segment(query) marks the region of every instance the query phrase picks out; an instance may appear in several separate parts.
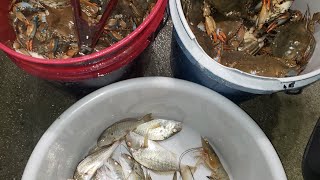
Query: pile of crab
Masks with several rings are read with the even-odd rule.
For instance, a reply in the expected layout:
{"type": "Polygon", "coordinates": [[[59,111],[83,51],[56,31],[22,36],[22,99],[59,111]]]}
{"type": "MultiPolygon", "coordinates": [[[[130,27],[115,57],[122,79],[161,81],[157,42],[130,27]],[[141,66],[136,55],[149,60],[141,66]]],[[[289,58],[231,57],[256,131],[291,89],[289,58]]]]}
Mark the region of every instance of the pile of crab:
{"type": "MultiPolygon", "coordinates": [[[[16,35],[16,39],[12,44],[12,48],[16,51],[29,56],[47,59],[55,59],[53,58],[63,59],[80,56],[78,44],[78,39],[75,26],[73,9],[70,0],[13,0],[9,16],[16,35]]],[[[108,47],[124,38],[137,28],[149,14],[156,2],[152,0],[119,0],[116,6],[113,10],[104,28],[104,33],[100,38],[93,52],[96,52],[108,47]]],[[[79,0],[81,6],[82,18],[86,20],[90,24],[98,23],[108,3],[108,0],[79,0]]]]}
{"type": "Polygon", "coordinates": [[[290,8],[294,0],[206,0],[202,1],[194,0],[182,0],[183,9],[189,25],[196,37],[198,42],[208,55],[223,65],[243,71],[255,75],[271,77],[286,77],[295,76],[303,71],[312,55],[316,45],[316,41],[314,37],[315,25],[320,21],[320,13],[311,14],[309,9],[304,13],[297,10],[291,10],[290,8]]]}

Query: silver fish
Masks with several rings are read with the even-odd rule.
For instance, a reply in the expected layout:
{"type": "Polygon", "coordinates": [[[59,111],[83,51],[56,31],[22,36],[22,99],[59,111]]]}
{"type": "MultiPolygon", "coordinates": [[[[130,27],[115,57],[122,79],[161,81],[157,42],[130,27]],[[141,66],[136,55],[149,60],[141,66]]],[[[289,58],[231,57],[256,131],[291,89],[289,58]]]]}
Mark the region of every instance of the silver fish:
{"type": "Polygon", "coordinates": [[[159,171],[177,171],[179,168],[178,158],[176,154],[169,151],[161,146],[156,142],[149,140],[145,140],[145,138],[133,132],[130,132],[126,137],[126,142],[133,157],[137,162],[146,167],[152,170],[159,171]]]}
{"type": "Polygon", "coordinates": [[[145,136],[147,135],[149,140],[153,140],[155,141],[160,140],[164,140],[168,138],[181,131],[182,129],[182,123],[177,121],[161,119],[157,119],[142,124],[137,127],[134,131],[136,133],[142,135],[140,136],[145,136]]]}
{"type": "Polygon", "coordinates": [[[141,166],[138,162],[134,160],[134,158],[127,154],[121,154],[119,161],[122,167],[123,173],[124,171],[125,179],[128,180],[145,180],[145,177],[144,172],[141,166]]]}
{"type": "MultiPolygon", "coordinates": [[[[97,151],[101,149],[101,147],[99,147],[96,145],[90,149],[88,153],[88,154],[92,154],[97,151]]],[[[104,148],[107,146],[103,147],[104,148]]]]}
{"type": "Polygon", "coordinates": [[[121,166],[117,161],[112,158],[110,158],[105,162],[105,166],[107,166],[110,171],[110,173],[108,175],[111,179],[116,180],[121,180],[125,179],[124,176],[124,174],[121,166]]]}
{"type": "Polygon", "coordinates": [[[97,170],[95,176],[90,180],[103,180],[110,179],[112,178],[108,175],[111,173],[107,166],[105,165],[102,166],[97,170]]]}
{"type": "Polygon", "coordinates": [[[110,126],[105,130],[103,132],[100,136],[97,143],[98,147],[107,146],[118,140],[122,139],[127,133],[133,130],[139,125],[149,121],[152,120],[151,114],[147,114],[142,118],[138,120],[139,119],[133,118],[127,118],[122,120],[115,123],[110,126]]]}
{"type": "Polygon", "coordinates": [[[90,180],[94,175],[97,169],[101,167],[107,159],[111,156],[114,151],[118,146],[121,143],[118,141],[111,146],[107,148],[103,148],[99,150],[88,156],[79,163],[77,167],[76,171],[74,175],[74,179],[77,180],[90,180]]]}

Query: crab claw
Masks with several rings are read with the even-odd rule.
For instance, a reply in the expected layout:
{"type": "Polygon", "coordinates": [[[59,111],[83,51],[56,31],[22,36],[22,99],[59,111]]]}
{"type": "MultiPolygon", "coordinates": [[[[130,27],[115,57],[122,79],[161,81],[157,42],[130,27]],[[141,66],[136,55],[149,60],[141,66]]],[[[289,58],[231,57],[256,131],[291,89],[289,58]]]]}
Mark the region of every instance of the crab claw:
{"type": "Polygon", "coordinates": [[[32,51],[33,49],[33,40],[31,39],[27,41],[26,44],[27,50],[32,51]]]}
{"type": "Polygon", "coordinates": [[[270,15],[271,1],[272,0],[263,0],[263,2],[261,10],[257,19],[256,25],[260,30],[266,22],[270,15]]]}
{"type": "Polygon", "coordinates": [[[263,0],[264,2],[262,3],[266,6],[267,10],[270,10],[271,6],[271,0],[263,0]]]}
{"type": "Polygon", "coordinates": [[[282,14],[270,24],[267,28],[267,33],[271,32],[273,30],[279,26],[283,24],[289,20],[290,18],[290,13],[286,12],[287,13],[282,14]]]}
{"type": "Polygon", "coordinates": [[[213,18],[212,16],[206,16],[205,19],[205,27],[207,34],[211,37],[213,37],[213,41],[216,42],[218,42],[219,39],[221,42],[225,42],[226,36],[222,31],[222,30],[216,27],[216,23],[213,18]]]}
{"type": "Polygon", "coordinates": [[[216,33],[217,37],[221,42],[225,43],[227,37],[226,36],[224,32],[219,28],[217,28],[216,33]]]}

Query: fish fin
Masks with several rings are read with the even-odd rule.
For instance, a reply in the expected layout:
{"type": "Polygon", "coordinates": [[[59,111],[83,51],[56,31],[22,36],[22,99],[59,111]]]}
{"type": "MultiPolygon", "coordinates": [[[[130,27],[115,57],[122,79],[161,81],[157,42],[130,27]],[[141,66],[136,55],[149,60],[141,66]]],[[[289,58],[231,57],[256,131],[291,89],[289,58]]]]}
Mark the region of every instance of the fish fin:
{"type": "Polygon", "coordinates": [[[191,175],[193,180],[196,179],[194,177],[195,167],[187,165],[182,165],[182,168],[180,169],[180,173],[182,177],[188,176],[185,174],[189,173],[186,171],[189,171],[191,175]]]}
{"type": "Polygon", "coordinates": [[[189,169],[192,174],[194,174],[196,172],[197,168],[196,166],[188,166],[189,169]]]}
{"type": "Polygon", "coordinates": [[[175,171],[173,176],[173,180],[177,180],[177,171],[175,171]]]}
{"type": "Polygon", "coordinates": [[[149,172],[150,171],[147,171],[145,177],[146,180],[152,180],[151,176],[149,172]]]}
{"type": "Polygon", "coordinates": [[[148,142],[149,132],[149,128],[145,136],[144,137],[144,143],[143,148],[148,148],[148,142]]]}
{"type": "Polygon", "coordinates": [[[152,113],[150,113],[144,116],[139,120],[141,120],[145,122],[147,122],[153,120],[152,113]]]}

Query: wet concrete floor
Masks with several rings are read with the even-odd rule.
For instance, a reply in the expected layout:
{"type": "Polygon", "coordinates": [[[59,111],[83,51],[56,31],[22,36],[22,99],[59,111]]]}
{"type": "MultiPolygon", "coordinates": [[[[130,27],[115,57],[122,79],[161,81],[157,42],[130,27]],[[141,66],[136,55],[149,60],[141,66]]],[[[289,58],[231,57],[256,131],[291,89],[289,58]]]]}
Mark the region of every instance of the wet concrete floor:
{"type": "MultiPolygon", "coordinates": [[[[0,161],[0,179],[20,179],[28,159],[34,147],[42,135],[51,124],[58,116],[79,99],[78,94],[66,91],[45,81],[29,75],[18,68],[1,52],[0,55],[0,161]]],[[[289,95],[282,93],[261,96],[245,102],[240,105],[259,125],[270,139],[279,155],[283,164],[289,180],[301,180],[301,162],[304,150],[310,135],[315,124],[320,115],[320,83],[316,83],[306,88],[300,95],[289,95]]],[[[168,25],[162,30],[152,45],[141,55],[140,59],[151,62],[143,64],[143,72],[144,76],[171,76],[170,63],[170,51],[172,23],[169,21],[168,25]]]]}

